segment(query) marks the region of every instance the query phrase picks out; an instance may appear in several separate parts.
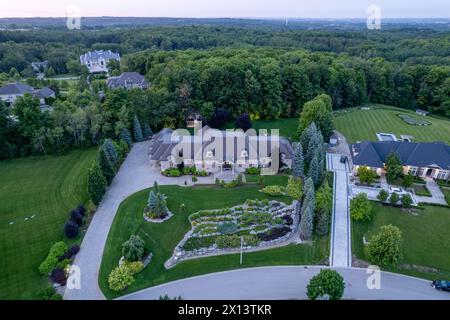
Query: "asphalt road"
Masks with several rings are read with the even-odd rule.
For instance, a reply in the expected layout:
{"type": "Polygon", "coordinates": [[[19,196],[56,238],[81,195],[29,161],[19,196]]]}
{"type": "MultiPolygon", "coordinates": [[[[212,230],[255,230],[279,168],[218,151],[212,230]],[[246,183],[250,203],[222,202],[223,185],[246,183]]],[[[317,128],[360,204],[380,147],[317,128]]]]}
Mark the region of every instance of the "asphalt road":
{"type": "MultiPolygon", "coordinates": [[[[121,300],[154,300],[166,294],[172,297],[180,296],[184,299],[191,300],[271,300],[306,299],[306,287],[310,279],[319,272],[322,267],[293,267],[268,267],[247,269],[218,273],[186,279],[147,289],[119,298],[121,300]]],[[[450,300],[450,293],[436,291],[430,286],[430,282],[412,277],[382,272],[380,278],[381,289],[369,290],[367,286],[368,275],[366,269],[346,268],[334,268],[344,277],[346,284],[344,299],[373,300],[450,300]]]]}

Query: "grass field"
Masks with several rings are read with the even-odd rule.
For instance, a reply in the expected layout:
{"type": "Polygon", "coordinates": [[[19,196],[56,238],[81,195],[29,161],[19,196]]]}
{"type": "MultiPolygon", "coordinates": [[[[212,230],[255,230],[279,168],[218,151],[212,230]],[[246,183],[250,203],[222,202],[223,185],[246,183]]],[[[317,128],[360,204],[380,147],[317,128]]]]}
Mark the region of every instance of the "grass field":
{"type": "MultiPolygon", "coordinates": [[[[252,121],[252,128],[256,130],[264,129],[268,130],[268,134],[271,134],[270,129],[276,129],[280,130],[279,132],[280,136],[283,136],[293,140],[297,140],[296,135],[297,130],[298,126],[298,118],[281,118],[276,120],[270,120],[266,121],[264,120],[252,121]]],[[[234,123],[230,123],[227,125],[227,129],[235,129],[234,123]]]]}
{"type": "Polygon", "coordinates": [[[63,239],[63,224],[68,215],[68,211],[77,205],[87,200],[86,187],[87,170],[95,155],[95,150],[87,151],[74,151],[62,156],[34,157],[4,161],[0,161],[0,254],[0,299],[30,299],[37,298],[38,293],[48,284],[47,279],[39,275],[37,268],[48,252],[51,245],[55,242],[63,239]]]}
{"type": "Polygon", "coordinates": [[[388,270],[429,279],[434,279],[439,278],[450,279],[450,236],[449,232],[450,220],[450,212],[448,208],[432,206],[426,206],[424,210],[417,210],[415,215],[396,208],[384,206],[378,203],[373,203],[374,209],[374,217],[372,221],[364,223],[352,223],[352,249],[354,254],[358,259],[366,260],[363,241],[364,235],[368,242],[371,236],[379,231],[381,226],[389,224],[395,225],[401,229],[403,238],[402,249],[403,256],[398,267],[388,269],[388,270]]]}
{"type": "Polygon", "coordinates": [[[366,140],[373,141],[377,141],[376,133],[382,132],[395,134],[399,139],[401,135],[410,135],[414,137],[414,141],[421,142],[443,141],[450,144],[450,121],[438,118],[430,117],[426,117],[426,120],[432,124],[428,126],[423,126],[409,125],[397,115],[400,114],[406,114],[419,119],[421,118],[412,111],[393,107],[374,105],[370,105],[371,110],[351,109],[346,109],[345,111],[335,112],[334,122],[337,130],[347,137],[349,143],[366,140]]]}
{"type": "MultiPolygon", "coordinates": [[[[111,228],[104,253],[101,267],[99,280],[100,286],[106,297],[111,298],[117,297],[117,294],[109,290],[107,282],[108,275],[112,269],[116,267],[121,256],[121,245],[133,234],[138,234],[145,240],[147,249],[153,253],[153,259],[149,266],[140,274],[136,278],[135,283],[123,294],[175,280],[197,275],[245,267],[272,265],[288,265],[317,264],[324,261],[328,255],[328,237],[321,238],[312,245],[295,245],[253,253],[245,253],[243,266],[239,265],[239,255],[231,255],[203,258],[183,262],[168,271],[164,267],[164,262],[170,258],[175,247],[190,228],[188,218],[190,214],[202,209],[214,209],[241,204],[248,199],[261,199],[266,197],[258,191],[258,187],[249,185],[238,188],[228,189],[211,186],[199,186],[191,188],[185,188],[174,186],[161,186],[161,191],[167,195],[169,209],[175,213],[174,217],[162,224],[152,224],[144,222],[142,214],[148,197],[148,190],[137,193],[124,201],[121,205],[111,228]],[[182,202],[187,206],[186,212],[180,212],[179,207],[182,202]]],[[[286,202],[290,202],[288,198],[276,198],[286,202]]]]}

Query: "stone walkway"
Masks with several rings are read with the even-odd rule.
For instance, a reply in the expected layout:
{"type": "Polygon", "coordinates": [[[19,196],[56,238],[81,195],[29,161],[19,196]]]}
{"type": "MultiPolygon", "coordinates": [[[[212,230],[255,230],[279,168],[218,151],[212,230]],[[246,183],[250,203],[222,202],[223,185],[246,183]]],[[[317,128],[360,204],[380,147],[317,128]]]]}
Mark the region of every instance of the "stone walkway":
{"type": "Polygon", "coordinates": [[[330,265],[337,267],[351,267],[351,246],[350,223],[348,181],[348,176],[349,168],[347,164],[343,164],[340,162],[341,154],[331,154],[327,153],[327,164],[328,170],[334,172],[334,191],[333,212],[331,238],[330,259],[330,265]]]}
{"type": "Polygon", "coordinates": [[[440,189],[439,185],[432,179],[427,179],[426,182],[427,189],[429,190],[432,195],[431,197],[417,196],[416,194],[415,198],[417,202],[422,203],[427,203],[443,205],[447,205],[447,202],[444,195],[440,189]]]}
{"type": "MultiPolygon", "coordinates": [[[[96,300],[105,299],[98,285],[99,271],[108,234],[116,213],[123,200],[135,193],[152,186],[155,180],[161,185],[177,185],[184,186],[185,180],[190,186],[192,183],[190,177],[169,178],[161,175],[159,168],[153,168],[149,165],[148,156],[149,142],[136,143],[114,179],[90,224],[81,246],[81,250],[76,257],[74,265],[80,267],[80,273],[81,289],[66,289],[64,300],[96,300]]],[[[201,177],[197,184],[209,184],[213,183],[213,177],[201,177]]]]}

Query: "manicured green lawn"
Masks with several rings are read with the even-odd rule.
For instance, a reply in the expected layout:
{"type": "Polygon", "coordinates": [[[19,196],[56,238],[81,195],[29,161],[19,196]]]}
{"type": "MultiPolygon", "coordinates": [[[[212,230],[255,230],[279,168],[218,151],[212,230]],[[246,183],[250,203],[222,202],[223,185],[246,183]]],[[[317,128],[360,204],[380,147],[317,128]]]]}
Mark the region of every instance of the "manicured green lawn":
{"type": "Polygon", "coordinates": [[[450,188],[445,187],[441,187],[441,190],[444,194],[447,202],[450,206],[450,188]]]}
{"type": "MultiPolygon", "coordinates": [[[[328,237],[320,239],[312,245],[292,245],[287,247],[252,253],[244,253],[244,264],[239,266],[239,255],[218,256],[186,261],[169,270],[164,269],[164,262],[170,258],[175,247],[190,228],[188,220],[189,214],[204,209],[215,209],[242,204],[248,199],[264,199],[264,195],[258,191],[258,186],[248,185],[232,189],[228,189],[212,186],[199,186],[191,188],[186,188],[174,186],[160,186],[161,191],[168,196],[168,203],[169,209],[176,214],[168,221],[162,224],[153,224],[143,221],[143,212],[148,196],[148,190],[136,193],[124,201],[121,205],[111,228],[104,253],[100,273],[99,281],[101,289],[108,298],[113,298],[119,296],[108,289],[107,278],[111,270],[116,267],[121,256],[121,244],[133,234],[138,234],[145,240],[147,249],[153,253],[153,259],[149,266],[140,274],[136,278],[135,282],[124,294],[178,279],[209,273],[245,267],[276,265],[294,265],[323,263],[328,255],[328,237]],[[179,208],[183,202],[188,210],[180,212],[179,208]]],[[[281,197],[276,199],[289,203],[289,198],[281,197]]]]}
{"type": "Polygon", "coordinates": [[[441,141],[450,143],[450,121],[432,117],[426,117],[426,121],[430,122],[431,126],[421,126],[409,125],[398,116],[398,114],[408,114],[414,117],[419,117],[414,111],[386,106],[370,105],[371,110],[347,109],[338,113],[335,111],[334,122],[338,131],[345,135],[349,143],[366,140],[373,141],[377,141],[376,133],[382,132],[395,134],[399,139],[401,135],[412,135],[417,142],[426,142],[441,141]]]}
{"type": "MultiPolygon", "coordinates": [[[[273,185],[277,185],[286,186],[289,178],[289,176],[285,175],[273,175],[275,176],[269,175],[271,176],[264,176],[264,183],[266,186],[273,185]]],[[[249,183],[258,183],[259,181],[259,175],[247,175],[249,174],[245,175],[246,181],[249,183]]]]}
{"type": "MultiPolygon", "coordinates": [[[[269,121],[264,120],[252,121],[252,128],[256,130],[264,129],[268,130],[268,134],[271,134],[270,130],[274,129],[278,129],[280,135],[293,140],[298,140],[296,136],[298,125],[298,118],[283,118],[269,121]]],[[[235,129],[234,123],[229,123],[227,126],[228,129],[235,129]]]]}
{"type": "Polygon", "coordinates": [[[426,185],[420,184],[413,184],[412,188],[414,189],[416,195],[420,196],[431,197],[432,195],[428,189],[426,185]]]}
{"type": "Polygon", "coordinates": [[[413,275],[429,279],[442,278],[450,279],[450,235],[449,231],[450,221],[450,212],[448,208],[430,206],[426,206],[424,210],[417,210],[416,215],[407,212],[400,209],[384,206],[378,203],[373,203],[374,209],[374,217],[371,222],[363,223],[352,223],[352,246],[353,253],[358,259],[366,260],[366,256],[364,251],[363,236],[369,241],[371,236],[379,231],[381,226],[391,224],[401,228],[403,239],[403,257],[398,267],[387,269],[395,272],[413,275]]]}
{"type": "Polygon", "coordinates": [[[67,218],[69,210],[87,200],[86,187],[87,170],[95,155],[95,149],[86,151],[74,151],[62,156],[34,157],[4,161],[0,161],[0,293],[0,299],[29,299],[36,298],[39,291],[45,288],[48,280],[38,274],[37,268],[48,252],[51,245],[55,242],[63,239],[63,223],[67,218]]]}

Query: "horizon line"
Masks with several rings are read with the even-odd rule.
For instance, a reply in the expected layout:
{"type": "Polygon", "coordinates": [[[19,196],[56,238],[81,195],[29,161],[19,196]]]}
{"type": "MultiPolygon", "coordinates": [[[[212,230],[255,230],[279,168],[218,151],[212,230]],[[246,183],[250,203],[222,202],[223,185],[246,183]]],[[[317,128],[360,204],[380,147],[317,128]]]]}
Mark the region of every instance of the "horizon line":
{"type": "MultiPolygon", "coordinates": [[[[111,15],[101,16],[94,15],[92,16],[82,16],[79,18],[129,18],[168,19],[229,19],[260,20],[283,20],[287,19],[302,20],[302,19],[315,20],[367,20],[367,17],[291,17],[287,16],[267,17],[231,17],[227,16],[217,17],[212,16],[210,17],[200,17],[178,16],[174,17],[166,16],[109,16],[111,15]]],[[[65,19],[68,17],[66,16],[0,16],[0,19],[65,19]]],[[[450,20],[450,17],[391,17],[383,18],[383,20],[391,20],[395,19],[400,20],[427,19],[431,19],[436,20],[443,19],[450,20]]]]}

